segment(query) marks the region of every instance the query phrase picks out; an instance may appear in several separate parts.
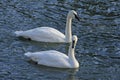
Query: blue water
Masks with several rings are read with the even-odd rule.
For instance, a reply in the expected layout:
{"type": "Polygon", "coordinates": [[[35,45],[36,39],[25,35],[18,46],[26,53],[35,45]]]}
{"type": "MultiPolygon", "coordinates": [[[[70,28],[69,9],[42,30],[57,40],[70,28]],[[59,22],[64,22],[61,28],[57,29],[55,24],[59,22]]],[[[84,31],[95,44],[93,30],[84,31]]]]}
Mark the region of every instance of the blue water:
{"type": "Polygon", "coordinates": [[[120,1],[118,0],[43,0],[0,0],[0,80],[120,80],[120,1]],[[31,51],[31,52],[47,50],[53,49],[62,52],[66,53],[67,49],[66,44],[56,44],[42,43],[33,41],[29,41],[22,38],[19,38],[15,36],[14,31],[19,30],[26,30],[38,27],[45,26],[49,26],[57,29],[64,33],[65,31],[66,16],[69,10],[75,10],[83,21],[79,22],[77,20],[73,20],[72,29],[72,33],[78,36],[79,39],[76,48],[75,53],[76,51],[76,57],[80,64],[80,65],[79,69],[62,69],[54,68],[38,65],[31,61],[27,58],[24,55],[25,52],[31,51]]]}

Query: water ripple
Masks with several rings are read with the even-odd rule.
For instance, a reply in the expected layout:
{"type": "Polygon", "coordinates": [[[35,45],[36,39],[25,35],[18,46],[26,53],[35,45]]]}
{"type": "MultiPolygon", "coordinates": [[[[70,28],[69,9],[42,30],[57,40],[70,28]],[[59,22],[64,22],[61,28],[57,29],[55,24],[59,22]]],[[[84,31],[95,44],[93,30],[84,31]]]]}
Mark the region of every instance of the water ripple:
{"type": "Polygon", "coordinates": [[[81,79],[84,80],[94,80],[92,79],[99,80],[119,80],[120,68],[120,15],[120,7],[120,1],[118,0],[108,0],[110,1],[104,0],[43,0],[45,1],[39,0],[0,0],[0,55],[0,78],[1,80],[5,80],[9,79],[11,80],[15,79],[30,80],[42,80],[46,79],[57,80],[77,80],[81,79]],[[24,55],[25,52],[32,51],[32,52],[37,51],[47,50],[54,49],[63,52],[67,54],[68,45],[64,44],[56,44],[42,43],[31,41],[27,41],[27,40],[15,37],[14,31],[19,30],[26,30],[38,27],[45,26],[49,26],[57,29],[64,33],[65,32],[65,28],[66,18],[68,11],[70,10],[72,9],[76,10],[82,21],[78,22],[77,20],[73,20],[72,27],[72,33],[77,35],[79,39],[76,48],[76,57],[80,63],[80,67],[78,71],[51,68],[43,66],[39,66],[35,64],[31,63],[28,62],[26,57],[24,55]],[[71,74],[74,73],[75,71],[75,74],[71,74]]]}

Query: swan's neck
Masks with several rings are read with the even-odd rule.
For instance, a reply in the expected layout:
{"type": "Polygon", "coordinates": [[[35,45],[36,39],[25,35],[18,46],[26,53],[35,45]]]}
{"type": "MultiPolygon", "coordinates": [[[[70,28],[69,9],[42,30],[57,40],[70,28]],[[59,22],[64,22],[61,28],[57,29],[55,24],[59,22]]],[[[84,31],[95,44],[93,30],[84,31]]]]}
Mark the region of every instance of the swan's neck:
{"type": "Polygon", "coordinates": [[[73,46],[69,46],[69,51],[68,55],[70,63],[72,68],[78,68],[79,66],[79,64],[75,57],[74,50],[76,49],[71,47],[73,46]]]}
{"type": "Polygon", "coordinates": [[[69,48],[68,55],[70,59],[75,59],[75,57],[74,50],[76,49],[72,48],[72,45],[70,45],[69,48]]]}
{"type": "Polygon", "coordinates": [[[72,36],[71,26],[72,22],[72,18],[67,17],[66,27],[65,36],[66,42],[71,42],[72,38],[71,40],[72,36]]]}

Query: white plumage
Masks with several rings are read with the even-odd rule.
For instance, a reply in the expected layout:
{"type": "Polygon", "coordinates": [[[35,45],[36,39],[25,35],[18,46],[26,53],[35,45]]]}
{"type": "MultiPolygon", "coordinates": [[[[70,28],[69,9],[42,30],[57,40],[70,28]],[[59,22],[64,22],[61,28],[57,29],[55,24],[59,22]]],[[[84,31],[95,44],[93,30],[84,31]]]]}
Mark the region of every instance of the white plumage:
{"type": "Polygon", "coordinates": [[[31,58],[31,59],[39,64],[49,66],[58,67],[62,67],[66,68],[70,66],[71,65],[67,63],[69,63],[68,58],[68,56],[67,56],[63,53],[53,50],[47,50],[49,51],[45,51],[30,53],[32,52],[25,53],[26,56],[31,58]]]}
{"type": "Polygon", "coordinates": [[[72,34],[71,31],[71,27],[72,19],[76,17],[78,20],[77,13],[73,10],[72,10],[68,13],[67,17],[66,28],[65,35],[59,31],[53,28],[49,27],[41,27],[25,31],[15,31],[16,36],[19,36],[17,37],[21,36],[25,38],[28,38],[35,41],[48,42],[53,42],[57,43],[66,42],[66,43],[71,42],[71,38],[72,34]]]}
{"type": "Polygon", "coordinates": [[[17,31],[14,33],[18,36],[23,36],[25,38],[30,38],[32,40],[44,42],[51,42],[49,41],[54,42],[54,41],[58,42],[56,41],[60,42],[64,42],[65,40],[65,35],[59,31],[53,28],[49,27],[41,27],[37,28],[25,31],[17,31]]]}
{"type": "Polygon", "coordinates": [[[25,56],[29,57],[31,59],[41,65],[50,66],[50,67],[65,68],[78,68],[79,66],[79,64],[75,57],[74,50],[76,45],[77,39],[77,37],[75,36],[73,36],[73,41],[69,47],[68,57],[66,54],[59,52],[55,50],[42,51],[38,52],[29,52],[25,53],[25,56]]]}

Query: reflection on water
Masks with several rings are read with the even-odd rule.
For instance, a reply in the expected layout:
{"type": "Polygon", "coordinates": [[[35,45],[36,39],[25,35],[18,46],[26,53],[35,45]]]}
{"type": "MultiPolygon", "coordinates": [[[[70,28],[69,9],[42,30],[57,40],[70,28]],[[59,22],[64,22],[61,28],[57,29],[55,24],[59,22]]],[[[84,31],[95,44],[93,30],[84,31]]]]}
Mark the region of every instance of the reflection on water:
{"type": "Polygon", "coordinates": [[[76,69],[66,69],[62,68],[64,69],[59,68],[49,67],[41,65],[39,65],[34,62],[30,60],[28,60],[28,62],[31,66],[35,67],[38,71],[43,72],[45,72],[46,75],[44,75],[44,79],[60,79],[65,80],[63,79],[70,80],[76,80],[76,72],[80,70],[78,68],[76,69]],[[62,78],[62,76],[63,76],[63,77],[62,78]]]}
{"type": "Polygon", "coordinates": [[[120,80],[119,73],[120,75],[120,15],[120,1],[118,0],[43,0],[0,0],[0,80],[6,80],[10,79],[11,80],[15,79],[20,80],[120,80]],[[27,63],[27,59],[24,55],[25,52],[31,51],[31,52],[47,50],[53,49],[67,54],[67,49],[69,48],[65,45],[70,45],[68,44],[57,44],[41,43],[37,42],[29,41],[15,37],[14,32],[14,31],[19,30],[26,30],[38,27],[45,26],[49,26],[57,29],[64,33],[65,31],[66,16],[69,10],[73,9],[77,11],[79,16],[84,21],[80,22],[76,21],[78,20],[73,20],[72,29],[72,33],[77,35],[79,38],[76,48],[76,57],[80,64],[80,68],[76,71],[72,70],[73,71],[51,68],[43,66],[39,66],[35,64],[27,63]],[[76,73],[73,75],[74,71],[76,73]]]}

